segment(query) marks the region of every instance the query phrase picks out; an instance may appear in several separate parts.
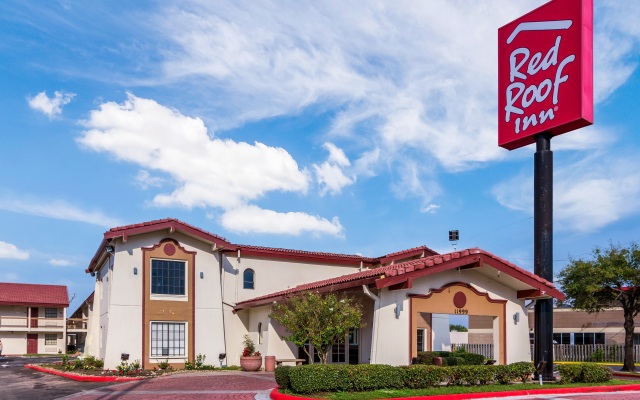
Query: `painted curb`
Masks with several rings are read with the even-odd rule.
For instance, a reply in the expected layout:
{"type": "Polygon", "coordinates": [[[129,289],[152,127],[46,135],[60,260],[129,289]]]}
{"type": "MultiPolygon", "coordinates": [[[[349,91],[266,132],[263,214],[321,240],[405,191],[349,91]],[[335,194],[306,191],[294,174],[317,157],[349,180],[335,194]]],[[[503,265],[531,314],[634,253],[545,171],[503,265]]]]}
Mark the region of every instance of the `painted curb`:
{"type": "MultiPolygon", "coordinates": [[[[632,385],[600,386],[573,388],[541,389],[525,390],[518,390],[502,392],[490,392],[476,393],[454,394],[427,396],[420,396],[405,398],[395,398],[398,400],[406,399],[415,400],[458,400],[475,399],[535,395],[574,394],[608,392],[633,391],[640,390],[640,384],[630,384],[632,385]]],[[[272,400],[319,400],[316,398],[314,399],[289,395],[277,392],[279,388],[274,388],[269,395],[272,400]]]]}
{"type": "Polygon", "coordinates": [[[145,379],[140,377],[130,377],[108,376],[87,376],[68,373],[61,371],[40,367],[36,365],[25,365],[25,367],[38,371],[60,376],[78,381],[89,382],[116,382],[135,381],[145,379]]]}

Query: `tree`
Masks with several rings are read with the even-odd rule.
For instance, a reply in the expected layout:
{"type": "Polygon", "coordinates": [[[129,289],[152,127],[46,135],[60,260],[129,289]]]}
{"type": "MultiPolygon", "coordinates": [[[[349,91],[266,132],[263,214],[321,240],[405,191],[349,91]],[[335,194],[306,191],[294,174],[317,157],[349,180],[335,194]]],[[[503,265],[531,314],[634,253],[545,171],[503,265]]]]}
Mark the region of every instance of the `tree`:
{"type": "Polygon", "coordinates": [[[458,324],[450,324],[450,331],[464,332],[468,332],[468,328],[462,325],[458,324]]]}
{"type": "Polygon", "coordinates": [[[565,302],[575,308],[585,310],[590,313],[597,312],[616,307],[622,307],[624,316],[625,342],[624,347],[625,351],[623,371],[635,371],[633,352],[634,317],[640,312],[640,249],[636,243],[632,243],[629,247],[616,246],[612,244],[606,249],[595,247],[592,254],[592,260],[570,259],[570,263],[559,275],[559,281],[567,297],[565,302]]]}
{"type": "Polygon", "coordinates": [[[300,294],[293,295],[273,305],[269,317],[275,319],[289,331],[290,335],[281,337],[292,342],[298,346],[303,348],[312,364],[314,357],[304,345],[309,342],[317,350],[322,364],[326,364],[329,351],[334,343],[343,343],[350,328],[359,328],[364,326],[362,319],[362,305],[352,297],[331,293],[323,295],[315,292],[307,292],[300,294]]]}

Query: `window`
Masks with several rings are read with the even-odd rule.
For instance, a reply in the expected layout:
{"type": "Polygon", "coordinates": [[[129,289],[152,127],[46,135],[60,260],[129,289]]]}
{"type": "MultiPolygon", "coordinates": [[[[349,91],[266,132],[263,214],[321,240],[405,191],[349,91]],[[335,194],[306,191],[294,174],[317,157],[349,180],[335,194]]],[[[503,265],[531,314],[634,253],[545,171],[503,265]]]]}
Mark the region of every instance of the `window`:
{"type": "Polygon", "coordinates": [[[151,357],[170,357],[185,356],[185,323],[151,322],[151,357]]]}
{"type": "Polygon", "coordinates": [[[350,328],[348,334],[348,341],[349,345],[358,345],[359,328],[350,328]]]}
{"type": "Polygon", "coordinates": [[[425,351],[425,334],[424,336],[425,330],[423,329],[418,329],[417,332],[417,352],[421,352],[425,351]]]}
{"type": "Polygon", "coordinates": [[[634,333],[633,336],[633,344],[636,345],[640,345],[640,334],[636,333],[634,333]]]}
{"type": "Polygon", "coordinates": [[[246,289],[254,289],[254,284],[255,272],[251,269],[245,269],[243,273],[243,288],[246,289]]]}
{"type": "Polygon", "coordinates": [[[55,308],[45,308],[45,318],[57,318],[57,309],[55,308]]]}
{"type": "Polygon", "coordinates": [[[57,345],[57,334],[45,334],[45,345],[57,345]]]}
{"type": "Polygon", "coordinates": [[[601,344],[605,344],[605,333],[574,333],[574,345],[584,345],[601,344]]]}
{"type": "Polygon", "coordinates": [[[553,333],[553,344],[571,344],[570,339],[570,333],[553,333]]]}
{"type": "Polygon", "coordinates": [[[160,260],[152,260],[151,275],[151,294],[185,295],[185,261],[160,260]]]}
{"type": "Polygon", "coordinates": [[[331,362],[334,363],[346,363],[346,348],[345,343],[336,343],[338,344],[333,344],[331,347],[331,362]]]}

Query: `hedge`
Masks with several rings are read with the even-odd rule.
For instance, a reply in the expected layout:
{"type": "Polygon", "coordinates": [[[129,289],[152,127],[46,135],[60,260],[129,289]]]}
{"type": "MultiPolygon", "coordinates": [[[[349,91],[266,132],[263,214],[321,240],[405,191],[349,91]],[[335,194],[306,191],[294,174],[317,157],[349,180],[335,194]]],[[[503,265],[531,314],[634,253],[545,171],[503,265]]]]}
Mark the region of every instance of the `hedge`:
{"type": "Polygon", "coordinates": [[[470,353],[462,351],[451,352],[447,351],[436,351],[432,352],[426,351],[428,352],[419,352],[414,363],[418,364],[433,365],[435,357],[441,357],[443,362],[443,366],[470,365],[482,365],[486,359],[483,355],[475,353],[470,353]]]}
{"type": "Polygon", "coordinates": [[[558,367],[562,381],[566,383],[570,383],[574,382],[578,383],[592,383],[605,382],[611,379],[611,372],[609,368],[595,363],[582,363],[578,364],[562,364],[558,367]]]}
{"type": "MultiPolygon", "coordinates": [[[[482,385],[495,382],[502,384],[507,384],[515,380],[526,381],[531,378],[531,373],[535,370],[531,362],[521,362],[504,366],[464,365],[441,367],[430,365],[414,365],[402,367],[393,367],[388,365],[366,364],[355,365],[335,364],[324,365],[320,364],[305,365],[296,367],[284,366],[277,367],[275,371],[276,381],[280,387],[301,394],[307,394],[321,392],[330,392],[347,391],[351,392],[401,388],[421,389],[443,385],[482,385]]],[[[606,376],[608,380],[611,375],[605,375],[603,370],[588,366],[580,369],[580,379],[592,379],[584,382],[598,382],[606,376]]]]}

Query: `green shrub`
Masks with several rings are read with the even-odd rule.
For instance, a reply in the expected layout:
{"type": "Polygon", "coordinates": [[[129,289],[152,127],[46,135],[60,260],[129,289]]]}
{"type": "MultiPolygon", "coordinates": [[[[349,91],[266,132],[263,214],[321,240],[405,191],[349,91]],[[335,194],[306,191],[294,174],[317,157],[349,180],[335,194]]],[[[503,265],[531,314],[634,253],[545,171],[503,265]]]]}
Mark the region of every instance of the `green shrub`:
{"type": "Polygon", "coordinates": [[[512,372],[508,365],[495,365],[491,366],[486,366],[493,369],[494,373],[495,379],[499,384],[507,384],[511,383],[514,379],[513,373],[512,372]]]}
{"type": "Polygon", "coordinates": [[[366,391],[384,388],[391,389],[402,388],[404,375],[402,369],[388,365],[376,364],[362,364],[358,365],[344,365],[350,384],[349,391],[366,391]]]}
{"type": "Polygon", "coordinates": [[[593,363],[582,363],[582,382],[587,383],[593,383],[606,382],[610,380],[612,375],[611,371],[608,367],[601,365],[593,363]]]}
{"type": "Polygon", "coordinates": [[[440,357],[433,352],[426,351],[428,352],[419,352],[417,357],[416,360],[416,364],[429,365],[434,365],[434,359],[438,357],[440,357]]]}
{"type": "Polygon", "coordinates": [[[448,357],[457,356],[457,354],[452,353],[449,351],[434,351],[436,352],[432,352],[438,357],[448,357]]]}
{"type": "Polygon", "coordinates": [[[291,388],[289,375],[290,370],[295,367],[289,366],[278,366],[275,370],[275,379],[278,385],[282,388],[287,389],[291,388]]]}
{"type": "Polygon", "coordinates": [[[597,349],[590,355],[589,360],[589,361],[594,362],[603,362],[605,359],[605,354],[603,349],[597,349]]]}
{"type": "Polygon", "coordinates": [[[447,357],[442,357],[442,361],[443,366],[457,366],[466,365],[466,363],[465,359],[461,357],[456,357],[451,356],[447,357]]]}
{"type": "Polygon", "coordinates": [[[464,359],[466,365],[481,365],[485,362],[485,358],[483,355],[475,353],[461,352],[458,352],[454,353],[456,357],[460,357],[464,359]]]}
{"type": "Polygon", "coordinates": [[[424,389],[437,386],[445,380],[445,369],[434,365],[414,365],[403,368],[403,380],[406,387],[413,389],[424,389]]]}
{"type": "Polygon", "coordinates": [[[524,383],[528,382],[531,378],[531,375],[535,372],[535,368],[532,362],[517,362],[516,363],[510,364],[508,366],[513,379],[518,380],[524,383]]]}
{"type": "Polygon", "coordinates": [[[349,387],[348,379],[341,365],[331,365],[314,364],[295,367],[290,371],[289,376],[292,391],[302,394],[306,394],[325,391],[347,391],[349,387]]]}
{"type": "Polygon", "coordinates": [[[611,372],[609,368],[595,363],[582,363],[578,364],[563,364],[559,365],[559,370],[562,382],[569,383],[575,382],[586,383],[592,383],[605,382],[611,379],[611,372]]]}
{"type": "Polygon", "coordinates": [[[157,365],[160,370],[166,370],[171,369],[171,366],[167,358],[166,360],[157,362],[157,365]]]}

